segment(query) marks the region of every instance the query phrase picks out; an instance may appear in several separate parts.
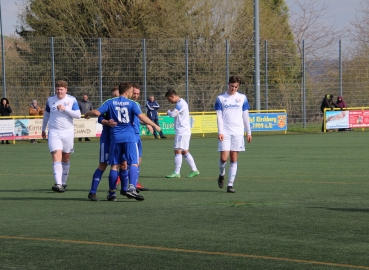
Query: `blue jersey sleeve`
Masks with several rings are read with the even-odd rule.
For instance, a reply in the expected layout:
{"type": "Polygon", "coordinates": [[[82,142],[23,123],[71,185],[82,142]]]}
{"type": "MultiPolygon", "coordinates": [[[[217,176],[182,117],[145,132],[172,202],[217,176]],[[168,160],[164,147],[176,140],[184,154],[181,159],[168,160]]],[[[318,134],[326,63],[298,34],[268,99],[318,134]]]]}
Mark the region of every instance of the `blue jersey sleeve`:
{"type": "Polygon", "coordinates": [[[245,97],[244,102],[242,108],[243,111],[248,110],[249,110],[249,104],[247,99],[245,95],[245,97]]]}
{"type": "Polygon", "coordinates": [[[50,113],[49,101],[47,99],[45,111],[49,113],[50,113]]]}
{"type": "Polygon", "coordinates": [[[109,111],[109,100],[108,100],[104,102],[97,110],[102,114],[103,114],[109,111]]]}
{"type": "Polygon", "coordinates": [[[134,104],[132,107],[132,108],[134,115],[139,116],[137,115],[142,114],[142,112],[140,107],[135,101],[134,104]]]}
{"type": "Polygon", "coordinates": [[[77,111],[75,110],[80,110],[78,104],[78,102],[76,100],[75,98],[72,106],[72,110],[77,111]]]}
{"type": "Polygon", "coordinates": [[[222,105],[220,100],[219,97],[217,97],[214,108],[216,110],[222,110],[222,105]]]}

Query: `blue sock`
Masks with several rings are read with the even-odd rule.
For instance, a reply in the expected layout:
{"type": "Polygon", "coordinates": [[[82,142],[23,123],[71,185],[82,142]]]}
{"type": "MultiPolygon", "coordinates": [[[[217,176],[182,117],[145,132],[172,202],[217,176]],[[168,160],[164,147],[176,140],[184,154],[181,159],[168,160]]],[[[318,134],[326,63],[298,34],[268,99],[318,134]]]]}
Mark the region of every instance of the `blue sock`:
{"type": "Polygon", "coordinates": [[[134,185],[134,187],[136,187],[138,178],[138,167],[131,165],[129,168],[129,180],[130,184],[134,185]]]}
{"type": "Polygon", "coordinates": [[[116,183],[118,176],[118,171],[112,170],[110,170],[109,177],[109,195],[111,195],[115,194],[116,184],[116,183]]]}
{"type": "Polygon", "coordinates": [[[140,166],[138,166],[137,173],[137,179],[136,183],[140,182],[139,181],[140,170],[140,166]]]}
{"type": "Polygon", "coordinates": [[[99,184],[101,180],[102,176],[104,172],[104,171],[101,170],[97,168],[94,174],[93,174],[91,187],[90,192],[91,193],[95,194],[97,190],[99,184]]]}
{"type": "Polygon", "coordinates": [[[121,186],[121,190],[126,191],[128,191],[128,170],[120,170],[121,186]]]}

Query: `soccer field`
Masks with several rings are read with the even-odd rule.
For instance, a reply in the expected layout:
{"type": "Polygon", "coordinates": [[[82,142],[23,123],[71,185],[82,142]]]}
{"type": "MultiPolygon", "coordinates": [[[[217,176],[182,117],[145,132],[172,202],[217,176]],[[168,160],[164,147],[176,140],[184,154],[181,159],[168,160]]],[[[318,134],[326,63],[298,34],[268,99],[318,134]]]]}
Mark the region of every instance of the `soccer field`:
{"type": "Polygon", "coordinates": [[[145,197],[145,201],[136,201],[119,195],[116,202],[106,201],[108,171],[105,173],[97,194],[100,202],[92,202],[87,199],[92,175],[98,164],[98,141],[86,142],[75,142],[75,152],[71,158],[71,169],[68,181],[68,191],[64,193],[53,193],[51,187],[54,183],[52,172],[52,164],[46,141],[36,144],[21,142],[14,145],[0,145],[0,269],[225,269],[369,269],[369,169],[368,132],[349,132],[273,135],[254,133],[252,144],[247,144],[247,150],[239,156],[237,177],[234,185],[236,194],[226,193],[226,188],[219,189],[217,184],[218,164],[217,139],[196,137],[191,139],[190,151],[201,174],[193,178],[184,178],[191,171],[184,159],[181,172],[182,178],[167,180],[164,176],[174,170],[173,137],[160,141],[148,137],[143,140],[143,160],[139,182],[151,190],[139,193],[145,197]]]}

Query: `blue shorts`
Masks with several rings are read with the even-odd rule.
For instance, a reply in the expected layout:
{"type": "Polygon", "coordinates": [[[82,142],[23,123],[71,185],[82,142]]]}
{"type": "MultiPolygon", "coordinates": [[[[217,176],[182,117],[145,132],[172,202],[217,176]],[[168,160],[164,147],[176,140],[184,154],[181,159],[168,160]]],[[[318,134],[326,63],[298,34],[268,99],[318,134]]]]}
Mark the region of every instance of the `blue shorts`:
{"type": "Polygon", "coordinates": [[[139,153],[137,143],[131,142],[124,142],[126,143],[121,143],[111,144],[110,147],[109,164],[112,165],[120,164],[126,160],[128,165],[134,164],[138,164],[139,162],[139,153]]]}
{"type": "Polygon", "coordinates": [[[108,138],[104,139],[100,138],[100,151],[99,162],[102,163],[109,163],[109,154],[110,142],[110,138],[108,138]]]}

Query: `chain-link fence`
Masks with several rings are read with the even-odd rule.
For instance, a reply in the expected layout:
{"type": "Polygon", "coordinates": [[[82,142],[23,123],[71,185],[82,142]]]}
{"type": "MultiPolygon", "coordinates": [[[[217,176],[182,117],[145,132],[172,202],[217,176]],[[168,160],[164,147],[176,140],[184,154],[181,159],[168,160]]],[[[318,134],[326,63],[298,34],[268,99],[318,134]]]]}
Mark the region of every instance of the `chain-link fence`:
{"type": "MultiPolygon", "coordinates": [[[[174,89],[188,101],[191,111],[212,111],[216,96],[225,91],[227,87],[227,78],[231,75],[239,75],[244,81],[239,90],[248,96],[252,109],[254,105],[254,47],[253,40],[232,40],[216,41],[201,39],[194,40],[172,39],[90,39],[78,40],[71,38],[53,38],[39,37],[25,40],[18,38],[5,38],[5,79],[1,78],[1,90],[9,100],[13,110],[13,115],[27,115],[30,102],[34,99],[38,100],[39,105],[44,106],[47,97],[54,93],[54,84],[56,80],[66,80],[69,85],[69,94],[76,96],[77,100],[81,99],[83,94],[87,94],[96,109],[110,94],[110,89],[123,81],[131,81],[141,85],[141,96],[139,101],[142,105],[149,95],[154,95],[163,112],[171,106],[163,96],[168,89],[174,89]]],[[[292,41],[262,41],[260,45],[260,109],[286,109],[291,123],[301,123],[321,121],[321,115],[319,111],[320,103],[325,94],[343,95],[349,107],[369,105],[364,97],[368,94],[369,75],[367,55],[358,52],[342,55],[337,52],[337,56],[329,59],[305,59],[292,41]]]]}

